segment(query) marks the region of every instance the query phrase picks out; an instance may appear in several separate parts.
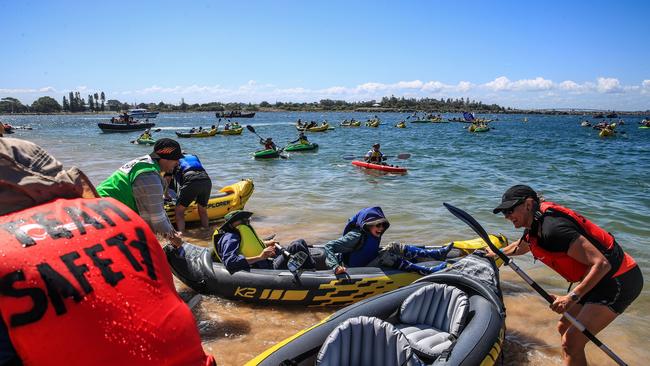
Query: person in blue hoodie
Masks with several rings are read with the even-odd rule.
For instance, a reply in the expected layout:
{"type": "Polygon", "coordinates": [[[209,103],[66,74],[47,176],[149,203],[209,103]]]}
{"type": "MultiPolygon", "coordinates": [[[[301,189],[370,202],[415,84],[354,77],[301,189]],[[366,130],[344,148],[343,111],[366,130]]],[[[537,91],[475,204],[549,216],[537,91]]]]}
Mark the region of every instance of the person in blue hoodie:
{"type": "Polygon", "coordinates": [[[444,260],[453,247],[453,243],[441,248],[429,249],[398,243],[392,243],[384,248],[380,247],[381,237],[390,225],[380,207],[369,207],[361,210],[350,219],[344,229],[342,238],[327,242],[324,247],[327,267],[334,269],[336,274],[342,274],[346,272],[348,267],[388,267],[410,272],[415,272],[425,275],[436,272],[447,267],[445,262],[433,267],[429,267],[410,262],[416,258],[430,258],[436,260],[444,260]]]}

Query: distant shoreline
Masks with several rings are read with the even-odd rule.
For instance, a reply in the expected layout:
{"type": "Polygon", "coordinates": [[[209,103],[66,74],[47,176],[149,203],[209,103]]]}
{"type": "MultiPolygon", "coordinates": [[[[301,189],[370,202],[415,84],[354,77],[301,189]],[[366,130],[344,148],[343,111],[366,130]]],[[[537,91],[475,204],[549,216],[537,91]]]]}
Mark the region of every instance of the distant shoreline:
{"type": "MultiPolygon", "coordinates": [[[[347,110],[333,109],[317,109],[289,110],[273,108],[263,108],[253,111],[241,111],[244,112],[261,112],[265,113],[296,112],[331,112],[352,113],[356,112],[367,113],[430,113],[427,111],[408,109],[386,108],[376,107],[378,108],[359,108],[347,110]]],[[[583,115],[591,119],[596,112],[553,110],[510,110],[497,112],[491,111],[471,111],[476,114],[505,115],[516,114],[529,115],[583,115]]],[[[124,112],[105,111],[103,112],[73,112],[39,113],[31,112],[7,114],[0,114],[0,117],[35,115],[87,115],[108,116],[112,115],[116,116],[124,112]]],[[[618,116],[650,116],[650,111],[624,111],[616,112],[618,116]]],[[[216,111],[158,111],[162,114],[171,113],[207,113],[224,112],[215,110],[216,111]]],[[[433,111],[434,114],[462,114],[462,111],[433,111]]],[[[239,117],[230,117],[234,119],[239,117]]]]}

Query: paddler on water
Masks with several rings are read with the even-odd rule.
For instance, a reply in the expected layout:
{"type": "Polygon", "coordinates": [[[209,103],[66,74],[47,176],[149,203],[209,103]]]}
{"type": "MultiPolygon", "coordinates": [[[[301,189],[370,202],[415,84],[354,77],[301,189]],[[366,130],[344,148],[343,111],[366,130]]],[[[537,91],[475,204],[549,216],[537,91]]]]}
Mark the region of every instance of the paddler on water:
{"type": "Polygon", "coordinates": [[[215,365],[214,358],[204,353],[194,318],[190,310],[176,293],[171,272],[160,244],[148,226],[136,213],[120,202],[110,198],[99,198],[89,179],[77,168],[64,169],[61,163],[34,143],[18,139],[4,138],[0,140],[0,237],[4,255],[0,263],[0,278],[3,284],[0,294],[0,365],[174,365],[215,365]]]}
{"type": "Polygon", "coordinates": [[[372,149],[367,152],[364,158],[365,162],[371,163],[385,165],[384,160],[388,159],[384,156],[384,155],[380,150],[380,143],[374,143],[376,144],[372,145],[372,149]]]}
{"type": "MultiPolygon", "coordinates": [[[[546,264],[571,283],[578,283],[567,295],[551,295],[555,300],[550,306],[552,310],[558,313],[568,312],[573,316],[595,335],[605,328],[637,298],[643,287],[643,277],[640,269],[632,257],[624,251],[611,234],[572,210],[554,203],[546,201],[527,185],[514,185],[503,194],[501,203],[492,211],[496,214],[501,212],[516,228],[525,228],[522,238],[501,249],[507,256],[520,255],[531,252],[535,258],[546,264]]],[[[563,316],[559,321],[557,328],[561,336],[564,365],[587,365],[584,349],[588,339],[563,316]]],[[[487,249],[490,256],[496,255],[487,249]]]]}
{"type": "Polygon", "coordinates": [[[277,146],[276,145],[272,140],[272,138],[268,137],[270,138],[266,138],[266,140],[260,139],[260,144],[264,146],[266,150],[277,150],[277,146]]]}
{"type": "Polygon", "coordinates": [[[453,243],[441,248],[431,249],[424,249],[419,247],[397,243],[392,243],[384,247],[380,246],[381,238],[390,225],[380,207],[369,207],[361,210],[348,220],[343,232],[343,236],[338,239],[330,241],[324,245],[327,267],[334,269],[336,274],[345,274],[348,267],[384,267],[393,268],[408,272],[416,272],[423,275],[434,273],[447,267],[445,262],[432,267],[423,266],[410,261],[417,258],[428,258],[444,261],[453,247],[453,243]]]}

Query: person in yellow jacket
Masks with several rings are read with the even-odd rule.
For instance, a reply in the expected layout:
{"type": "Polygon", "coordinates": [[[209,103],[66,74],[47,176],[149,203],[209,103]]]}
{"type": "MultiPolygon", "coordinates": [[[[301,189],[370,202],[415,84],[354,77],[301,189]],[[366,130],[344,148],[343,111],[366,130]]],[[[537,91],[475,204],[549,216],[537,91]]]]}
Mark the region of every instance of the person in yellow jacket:
{"type": "MultiPolygon", "coordinates": [[[[272,239],[263,240],[259,238],[250,224],[250,217],[254,214],[248,211],[238,210],[225,215],[225,223],[214,233],[213,240],[217,259],[223,263],[226,268],[231,274],[243,270],[248,271],[252,268],[267,269],[287,269],[287,258],[276,252],[276,246],[278,242],[272,239]]],[[[307,269],[315,269],[315,263],[309,255],[309,251],[307,244],[302,238],[292,242],[287,249],[290,254],[294,254],[300,251],[304,252],[309,256],[302,268],[307,269]]]]}

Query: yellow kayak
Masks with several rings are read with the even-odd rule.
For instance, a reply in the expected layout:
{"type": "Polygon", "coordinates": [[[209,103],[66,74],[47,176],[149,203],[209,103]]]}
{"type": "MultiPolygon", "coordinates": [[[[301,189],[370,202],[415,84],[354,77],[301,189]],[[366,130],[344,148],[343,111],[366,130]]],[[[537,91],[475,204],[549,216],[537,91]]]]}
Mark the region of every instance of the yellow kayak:
{"type": "Polygon", "coordinates": [[[212,130],[198,132],[190,133],[178,132],[177,130],[176,135],[180,138],[194,138],[211,137],[216,135],[218,131],[215,129],[210,129],[212,130]]]}
{"type": "Polygon", "coordinates": [[[402,122],[397,124],[396,123],[395,127],[400,128],[406,128],[406,123],[404,122],[402,122]]]}
{"type": "MultiPolygon", "coordinates": [[[[242,209],[254,191],[254,185],[252,179],[244,179],[236,183],[224,187],[216,194],[211,196],[207,206],[209,220],[216,220],[222,218],[228,213],[232,211],[242,209]]],[[[185,211],[185,218],[186,222],[196,222],[200,221],[197,206],[194,201],[185,211]]],[[[175,223],[174,203],[164,205],[166,212],[172,223],[175,223]]]]}
{"type": "Polygon", "coordinates": [[[232,129],[232,128],[228,130],[222,130],[218,131],[218,134],[223,135],[241,135],[243,130],[243,127],[239,127],[239,128],[232,129]]]}

